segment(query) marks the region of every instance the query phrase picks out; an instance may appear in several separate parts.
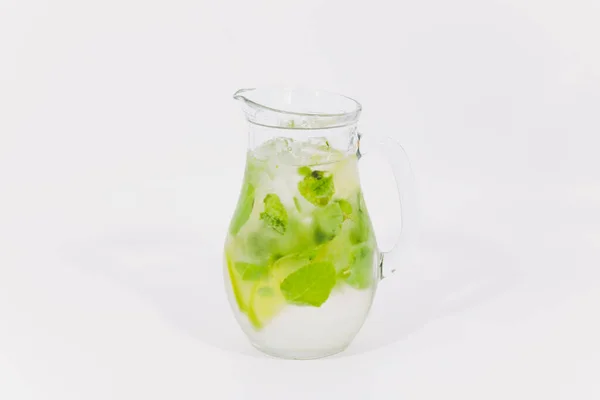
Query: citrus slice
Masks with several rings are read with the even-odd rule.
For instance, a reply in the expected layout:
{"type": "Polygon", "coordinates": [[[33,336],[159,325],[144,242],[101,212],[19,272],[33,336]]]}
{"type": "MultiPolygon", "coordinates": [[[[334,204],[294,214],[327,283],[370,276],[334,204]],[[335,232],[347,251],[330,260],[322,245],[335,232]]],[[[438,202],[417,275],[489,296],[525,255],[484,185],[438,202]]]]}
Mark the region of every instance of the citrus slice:
{"type": "Polygon", "coordinates": [[[250,321],[255,328],[259,330],[263,328],[275,316],[279,313],[285,304],[285,300],[279,288],[279,281],[273,278],[268,281],[261,281],[255,284],[252,290],[247,314],[250,321]]]}

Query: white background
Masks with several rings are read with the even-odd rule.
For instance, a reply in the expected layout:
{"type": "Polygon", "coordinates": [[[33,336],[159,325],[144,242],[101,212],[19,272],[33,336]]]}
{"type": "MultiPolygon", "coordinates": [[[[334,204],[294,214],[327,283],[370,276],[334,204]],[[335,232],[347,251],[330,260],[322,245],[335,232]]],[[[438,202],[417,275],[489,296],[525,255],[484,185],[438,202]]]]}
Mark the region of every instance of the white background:
{"type": "MultiPolygon", "coordinates": [[[[0,399],[295,399],[344,397],[362,399],[600,399],[600,138],[600,5],[597,0],[314,1],[280,1],[0,0],[0,399]],[[362,131],[389,134],[404,144],[412,160],[418,188],[421,228],[418,257],[381,285],[369,320],[347,353],[328,359],[301,363],[268,358],[251,349],[236,325],[226,302],[221,273],[221,246],[240,188],[246,143],[245,122],[231,95],[237,88],[286,83],[312,86],[348,94],[363,103],[362,131]]],[[[361,170],[366,198],[383,248],[393,244],[398,218],[390,172],[376,154],[366,157],[361,170]]]]}

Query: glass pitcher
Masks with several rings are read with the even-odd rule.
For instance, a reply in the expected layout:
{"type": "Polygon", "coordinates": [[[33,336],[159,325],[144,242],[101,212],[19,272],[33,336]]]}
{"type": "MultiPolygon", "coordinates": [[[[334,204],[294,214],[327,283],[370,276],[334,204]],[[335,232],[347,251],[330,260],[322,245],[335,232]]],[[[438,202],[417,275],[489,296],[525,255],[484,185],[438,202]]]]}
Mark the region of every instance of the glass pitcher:
{"type": "MultiPolygon", "coordinates": [[[[365,321],[379,281],[393,271],[400,261],[401,252],[398,243],[390,253],[379,250],[361,189],[357,164],[361,156],[360,135],[356,127],[362,105],[348,97],[328,92],[298,89],[266,88],[262,89],[243,89],[236,92],[233,98],[240,100],[248,123],[249,143],[244,178],[238,203],[230,223],[225,245],[224,267],[225,287],[236,318],[253,345],[263,352],[276,357],[299,359],[319,358],[343,351],[351,342],[365,321]]],[[[402,211],[402,239],[406,238],[413,217],[411,207],[411,174],[406,154],[396,142],[388,139],[379,143],[384,154],[388,155],[398,185],[402,211]]]]}

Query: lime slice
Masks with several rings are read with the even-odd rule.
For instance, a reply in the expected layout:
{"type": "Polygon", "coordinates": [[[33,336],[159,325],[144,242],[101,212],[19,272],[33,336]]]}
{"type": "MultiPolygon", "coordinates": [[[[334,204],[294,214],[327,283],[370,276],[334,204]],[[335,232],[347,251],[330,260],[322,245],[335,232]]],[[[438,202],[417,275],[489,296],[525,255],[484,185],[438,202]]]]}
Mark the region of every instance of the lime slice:
{"type": "Polygon", "coordinates": [[[254,282],[244,282],[239,274],[234,267],[229,257],[226,255],[227,266],[233,293],[237,304],[241,312],[247,312],[252,292],[253,287],[255,286],[254,282]]]}
{"type": "Polygon", "coordinates": [[[285,304],[285,300],[279,288],[279,281],[273,277],[269,282],[260,282],[255,285],[252,291],[250,298],[249,306],[247,314],[250,321],[255,328],[259,330],[263,328],[275,316],[279,313],[285,304]]]}
{"type": "Polygon", "coordinates": [[[235,267],[235,263],[226,255],[227,266],[233,293],[237,304],[241,312],[246,314],[250,322],[255,329],[260,330],[278,313],[285,304],[285,300],[279,288],[280,283],[284,276],[275,276],[271,275],[258,280],[243,280],[244,277],[248,278],[248,270],[243,270],[235,267]]]}
{"type": "Polygon", "coordinates": [[[333,167],[330,171],[333,177],[333,184],[335,188],[335,197],[337,198],[346,199],[351,198],[354,193],[360,189],[359,176],[357,166],[357,158],[353,156],[351,157],[347,157],[341,161],[335,163],[333,167]]]}
{"type": "Polygon", "coordinates": [[[351,246],[347,237],[347,232],[348,228],[345,226],[341,234],[340,234],[331,241],[322,246],[319,250],[317,255],[314,260],[318,262],[322,262],[327,261],[333,263],[337,272],[344,270],[348,265],[350,260],[349,253],[351,246]]]}

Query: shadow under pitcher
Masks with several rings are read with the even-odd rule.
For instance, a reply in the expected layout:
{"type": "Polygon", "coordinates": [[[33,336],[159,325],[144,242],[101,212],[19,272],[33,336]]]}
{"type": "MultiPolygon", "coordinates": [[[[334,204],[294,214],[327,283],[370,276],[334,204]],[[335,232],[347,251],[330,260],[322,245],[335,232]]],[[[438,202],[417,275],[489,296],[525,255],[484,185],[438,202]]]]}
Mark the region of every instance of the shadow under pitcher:
{"type": "Polygon", "coordinates": [[[350,97],[318,90],[263,88],[238,90],[233,97],[240,101],[248,123],[249,145],[243,182],[237,206],[230,223],[224,249],[224,270],[225,286],[235,317],[252,344],[264,353],[281,358],[302,359],[320,358],[343,351],[358,333],[368,314],[379,281],[401,265],[406,240],[414,233],[414,200],[410,167],[403,148],[390,138],[378,140],[377,145],[388,156],[398,187],[401,205],[402,229],[399,242],[390,252],[379,251],[359,181],[358,162],[361,156],[360,139],[357,124],[362,106],[350,97]]]}

